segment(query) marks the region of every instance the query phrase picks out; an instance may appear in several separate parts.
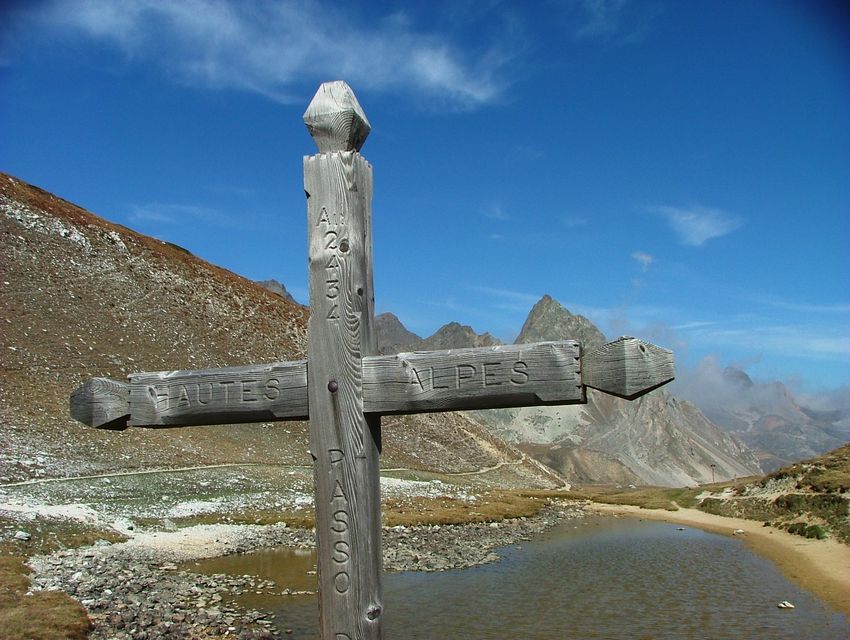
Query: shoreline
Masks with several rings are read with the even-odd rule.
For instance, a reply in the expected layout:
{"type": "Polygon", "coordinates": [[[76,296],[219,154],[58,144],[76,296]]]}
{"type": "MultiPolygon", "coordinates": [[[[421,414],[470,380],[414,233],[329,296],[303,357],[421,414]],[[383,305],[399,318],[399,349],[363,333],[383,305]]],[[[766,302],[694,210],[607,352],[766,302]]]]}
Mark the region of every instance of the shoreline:
{"type": "Polygon", "coordinates": [[[717,534],[739,537],[751,551],[773,562],[785,577],[814,594],[840,612],[850,616],[850,547],[833,539],[819,540],[805,538],[771,527],[765,527],[762,522],[710,514],[694,509],[681,508],[677,511],[646,509],[635,506],[592,503],[587,506],[588,510],[607,515],[615,515],[687,525],[717,534]],[[744,534],[735,534],[735,530],[742,530],[744,534]]]}

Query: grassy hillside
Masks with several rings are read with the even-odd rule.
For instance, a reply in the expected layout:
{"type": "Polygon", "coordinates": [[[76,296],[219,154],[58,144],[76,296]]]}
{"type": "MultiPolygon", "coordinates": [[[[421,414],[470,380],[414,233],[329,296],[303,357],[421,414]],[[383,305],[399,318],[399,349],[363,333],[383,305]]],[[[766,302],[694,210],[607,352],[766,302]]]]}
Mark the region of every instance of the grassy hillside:
{"type": "Polygon", "coordinates": [[[696,488],[643,488],[631,490],[604,488],[584,488],[580,497],[587,497],[597,502],[634,505],[644,508],[675,510],[681,507],[693,507],[712,514],[763,521],[768,525],[811,538],[833,537],[850,545],[850,443],[829,453],[782,468],[761,478],[748,478],[696,488]]]}

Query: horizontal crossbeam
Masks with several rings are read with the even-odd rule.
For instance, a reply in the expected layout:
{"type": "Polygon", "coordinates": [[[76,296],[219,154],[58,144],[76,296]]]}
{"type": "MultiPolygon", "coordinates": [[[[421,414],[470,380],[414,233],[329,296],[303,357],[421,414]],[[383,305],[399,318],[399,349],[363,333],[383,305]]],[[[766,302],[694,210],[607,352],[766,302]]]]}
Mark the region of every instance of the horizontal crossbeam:
{"type": "MultiPolygon", "coordinates": [[[[453,350],[412,352],[363,358],[363,400],[365,413],[395,414],[584,403],[588,386],[631,400],[674,379],[672,352],[633,338],[624,338],[582,355],[580,344],[574,341],[547,342],[453,350]]],[[[204,370],[132,373],[126,383],[101,378],[91,379],[71,394],[71,416],[89,426],[116,430],[130,426],[167,427],[309,419],[306,360],[204,370]]]]}

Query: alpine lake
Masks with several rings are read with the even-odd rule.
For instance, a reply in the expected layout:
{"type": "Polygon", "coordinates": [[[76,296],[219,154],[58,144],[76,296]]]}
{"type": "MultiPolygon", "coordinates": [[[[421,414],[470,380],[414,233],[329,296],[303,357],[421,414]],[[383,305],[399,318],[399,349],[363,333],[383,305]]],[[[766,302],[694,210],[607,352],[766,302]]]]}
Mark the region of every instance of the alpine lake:
{"type": "MultiPolygon", "coordinates": [[[[500,561],[469,569],[432,573],[410,572],[384,574],[384,625],[386,638],[433,640],[499,640],[519,638],[531,640],[598,639],[674,640],[691,639],[794,639],[845,640],[850,637],[850,619],[786,579],[771,562],[750,552],[739,539],[660,522],[601,516],[593,516],[559,525],[530,542],[499,549],[500,561]],[[783,600],[795,604],[793,610],[776,607],[783,600]]],[[[254,575],[274,582],[279,590],[316,591],[315,551],[282,548],[188,563],[184,569],[203,574],[254,575]]],[[[273,613],[282,638],[318,639],[318,607],[316,595],[241,595],[237,601],[246,606],[273,613]]]]}

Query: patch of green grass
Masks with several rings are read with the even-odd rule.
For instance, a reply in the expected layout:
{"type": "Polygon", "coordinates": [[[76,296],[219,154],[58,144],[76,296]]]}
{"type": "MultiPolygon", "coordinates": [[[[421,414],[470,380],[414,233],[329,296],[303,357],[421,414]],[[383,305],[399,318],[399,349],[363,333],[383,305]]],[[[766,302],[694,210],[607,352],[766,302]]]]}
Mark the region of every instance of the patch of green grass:
{"type": "Polygon", "coordinates": [[[25,523],[9,518],[0,518],[0,529],[7,531],[24,530],[32,536],[27,540],[9,539],[0,543],[0,639],[5,640],[51,640],[59,638],[72,640],[88,638],[91,625],[85,610],[79,603],[63,592],[37,592],[27,595],[29,570],[25,565],[27,557],[42,554],[48,554],[57,550],[91,545],[100,540],[119,542],[127,538],[113,530],[90,526],[75,522],[39,518],[25,523]]]}
{"type": "Polygon", "coordinates": [[[661,509],[671,511],[677,511],[680,507],[687,508],[698,506],[696,497],[705,489],[701,488],[686,488],[644,487],[630,490],[614,489],[603,489],[589,493],[591,499],[599,503],[636,506],[647,509],[661,509]]]}
{"type": "Polygon", "coordinates": [[[88,637],[91,625],[84,608],[77,602],[62,592],[36,592],[31,595],[27,595],[29,584],[27,577],[29,571],[25,564],[25,557],[0,557],[0,637],[4,640],[53,640],[59,638],[70,640],[82,640],[88,637]]]}

